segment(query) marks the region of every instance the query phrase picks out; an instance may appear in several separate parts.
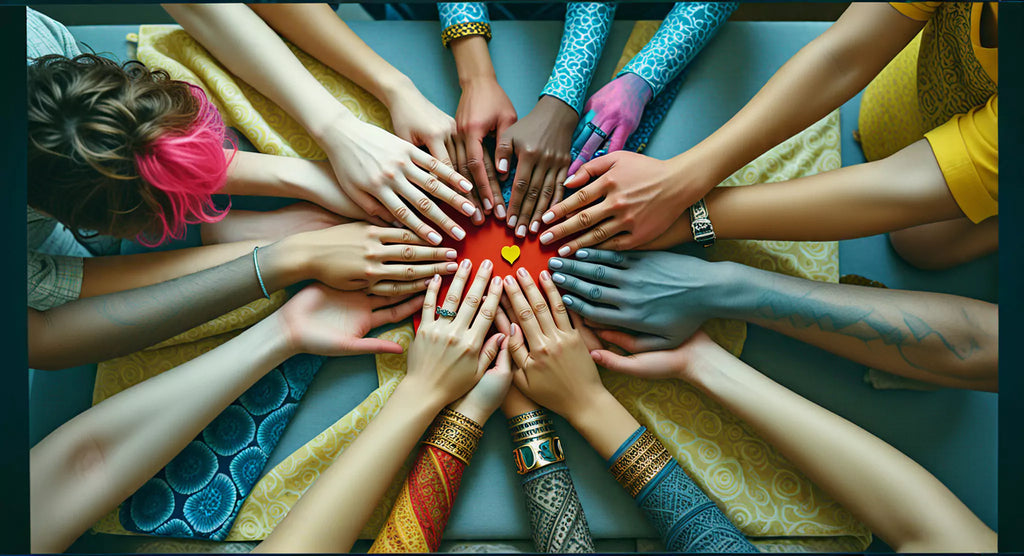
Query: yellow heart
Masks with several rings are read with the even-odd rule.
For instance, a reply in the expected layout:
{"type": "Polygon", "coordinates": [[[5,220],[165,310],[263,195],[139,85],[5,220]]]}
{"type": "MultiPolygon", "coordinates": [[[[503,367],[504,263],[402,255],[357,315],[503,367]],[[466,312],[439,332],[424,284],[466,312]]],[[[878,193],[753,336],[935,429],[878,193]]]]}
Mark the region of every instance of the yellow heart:
{"type": "Polygon", "coordinates": [[[502,258],[506,260],[510,265],[514,264],[520,255],[520,250],[519,246],[515,245],[501,247],[501,254],[502,258]]]}

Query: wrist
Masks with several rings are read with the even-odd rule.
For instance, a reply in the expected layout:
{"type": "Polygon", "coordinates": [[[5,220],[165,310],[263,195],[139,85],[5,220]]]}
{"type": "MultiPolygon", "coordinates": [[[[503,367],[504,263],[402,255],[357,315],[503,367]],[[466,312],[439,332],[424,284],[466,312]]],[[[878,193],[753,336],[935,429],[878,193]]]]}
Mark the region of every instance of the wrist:
{"type": "Polygon", "coordinates": [[[462,414],[482,427],[489,419],[496,408],[489,408],[481,407],[470,401],[462,400],[456,402],[450,406],[452,410],[462,414]]]}
{"type": "Polygon", "coordinates": [[[316,142],[322,146],[331,145],[339,137],[348,137],[351,131],[363,123],[341,104],[335,101],[333,106],[325,106],[319,118],[304,126],[316,142]]]}
{"type": "Polygon", "coordinates": [[[375,96],[392,111],[395,106],[405,103],[413,95],[422,96],[411,80],[406,75],[396,71],[379,79],[375,96]]]}
{"type": "Polygon", "coordinates": [[[403,397],[409,397],[415,399],[416,409],[421,409],[430,413],[431,419],[441,411],[450,402],[450,398],[446,399],[444,393],[433,384],[429,384],[417,375],[411,376],[407,374],[399,384],[392,398],[401,392],[403,397]]]}
{"type": "Polygon", "coordinates": [[[487,81],[496,81],[496,74],[490,57],[486,38],[482,35],[471,35],[451,40],[449,46],[455,60],[457,73],[460,84],[463,88],[474,82],[487,81]]]}
{"type": "Polygon", "coordinates": [[[729,261],[708,263],[711,284],[707,291],[708,318],[728,318],[742,320],[748,320],[760,294],[763,293],[764,282],[758,279],[756,275],[763,272],[743,264],[729,261]]]}
{"type": "Polygon", "coordinates": [[[639,423],[621,404],[612,394],[602,387],[600,392],[596,392],[586,397],[580,396],[586,403],[573,411],[562,416],[586,439],[602,458],[608,459],[622,443],[627,438],[638,428],[639,423]]]}
{"type": "Polygon", "coordinates": [[[579,115],[574,108],[560,98],[547,94],[543,94],[538,100],[532,112],[536,112],[555,126],[562,125],[570,125],[574,126],[578,123],[579,115]]]}
{"type": "Polygon", "coordinates": [[[244,332],[247,334],[251,333],[253,337],[253,346],[259,346],[258,350],[267,350],[270,354],[269,358],[273,361],[275,366],[293,356],[302,352],[295,341],[287,322],[282,313],[282,309],[278,309],[270,318],[266,318],[258,322],[244,332]]]}
{"type": "Polygon", "coordinates": [[[287,237],[260,249],[257,254],[260,269],[267,291],[272,292],[302,281],[317,278],[313,264],[316,259],[312,256],[304,238],[309,232],[287,237]]]}

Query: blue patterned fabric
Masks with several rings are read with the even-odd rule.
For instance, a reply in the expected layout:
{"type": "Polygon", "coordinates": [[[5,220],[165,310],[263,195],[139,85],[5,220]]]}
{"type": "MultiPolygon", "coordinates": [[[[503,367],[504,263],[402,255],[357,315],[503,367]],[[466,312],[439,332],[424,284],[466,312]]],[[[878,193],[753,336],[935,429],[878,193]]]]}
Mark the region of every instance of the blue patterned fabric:
{"type": "Polygon", "coordinates": [[[128,531],[163,536],[223,540],[228,534],[241,505],[259,478],[271,452],[275,447],[309,385],[326,358],[307,354],[300,354],[289,359],[261,379],[230,405],[169,463],[120,507],[119,520],[128,531]]]}
{"type": "Polygon", "coordinates": [[[615,4],[610,4],[595,2],[575,2],[568,5],[560,48],[550,77],[541,94],[555,97],[565,102],[575,110],[577,114],[581,114],[586,94],[609,32],[616,8],[615,4]]]}
{"type": "Polygon", "coordinates": [[[655,96],[687,66],[713,37],[721,26],[738,6],[738,2],[678,2],[672,9],[648,44],[621,70],[617,76],[627,72],[636,74],[651,86],[655,96]]]}
{"type": "Polygon", "coordinates": [[[476,22],[489,23],[489,17],[486,4],[479,2],[449,2],[447,3],[438,3],[437,5],[442,31],[454,25],[471,22],[476,22]]]}

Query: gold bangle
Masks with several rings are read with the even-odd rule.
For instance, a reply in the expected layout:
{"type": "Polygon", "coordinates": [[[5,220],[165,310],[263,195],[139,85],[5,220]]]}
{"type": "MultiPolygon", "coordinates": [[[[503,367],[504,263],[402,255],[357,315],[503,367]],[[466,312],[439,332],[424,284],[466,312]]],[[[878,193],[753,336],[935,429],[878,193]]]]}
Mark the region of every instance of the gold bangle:
{"type": "Polygon", "coordinates": [[[552,423],[549,422],[545,423],[540,423],[519,431],[514,431],[511,435],[513,444],[519,444],[530,440],[534,438],[550,435],[555,433],[555,429],[552,423]]]}
{"type": "Polygon", "coordinates": [[[652,433],[645,431],[622,455],[609,469],[617,481],[635,498],[640,492],[672,459],[671,455],[652,433]]]}
{"type": "Polygon", "coordinates": [[[537,409],[512,417],[507,420],[507,425],[511,428],[524,422],[547,417],[546,412],[542,409],[537,409]]]}
{"type": "Polygon", "coordinates": [[[443,31],[441,38],[443,46],[447,48],[451,41],[459,38],[476,35],[482,35],[488,42],[491,38],[491,29],[489,23],[485,22],[464,22],[456,24],[450,26],[443,31]]]}
{"type": "Polygon", "coordinates": [[[431,427],[422,441],[423,444],[431,445],[448,453],[459,459],[468,465],[483,433],[482,427],[474,421],[463,415],[448,408],[444,408],[434,420],[431,427]]]}
{"type": "Polygon", "coordinates": [[[513,458],[518,474],[523,475],[531,471],[542,468],[555,463],[563,462],[565,458],[561,445],[559,436],[551,435],[534,439],[518,446],[513,451],[513,458]]]}

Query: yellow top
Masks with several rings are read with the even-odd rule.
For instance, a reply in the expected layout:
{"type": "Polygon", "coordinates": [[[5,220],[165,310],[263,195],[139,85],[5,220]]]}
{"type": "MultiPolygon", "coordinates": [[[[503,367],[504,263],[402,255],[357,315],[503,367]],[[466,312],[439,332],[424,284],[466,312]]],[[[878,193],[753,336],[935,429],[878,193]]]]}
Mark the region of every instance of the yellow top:
{"type": "MultiPolygon", "coordinates": [[[[998,213],[998,49],[983,46],[981,25],[985,3],[937,2],[894,3],[892,6],[905,16],[928,23],[922,33],[917,58],[917,97],[923,130],[931,130],[924,134],[930,144],[952,194],[968,218],[977,223],[998,213]]],[[[993,18],[992,25],[997,25],[998,3],[989,1],[993,18]]]]}

